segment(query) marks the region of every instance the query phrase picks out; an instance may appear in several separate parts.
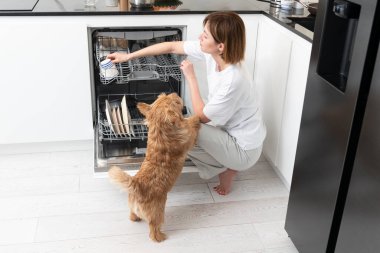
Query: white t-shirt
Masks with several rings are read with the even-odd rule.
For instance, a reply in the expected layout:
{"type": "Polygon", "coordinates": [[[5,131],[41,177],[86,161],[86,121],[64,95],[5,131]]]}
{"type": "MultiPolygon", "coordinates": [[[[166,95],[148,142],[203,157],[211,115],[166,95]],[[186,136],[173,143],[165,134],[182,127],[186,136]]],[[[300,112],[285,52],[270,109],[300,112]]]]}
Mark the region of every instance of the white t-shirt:
{"type": "Polygon", "coordinates": [[[263,122],[257,94],[252,79],[242,64],[237,64],[231,65],[222,71],[217,71],[217,66],[215,61],[210,54],[202,52],[199,41],[186,41],[184,44],[184,50],[187,55],[197,60],[205,60],[207,69],[208,93],[208,101],[205,105],[203,112],[206,117],[210,119],[212,124],[226,130],[230,135],[234,137],[242,149],[247,150],[254,149],[262,145],[266,134],[266,129],[263,122]]]}

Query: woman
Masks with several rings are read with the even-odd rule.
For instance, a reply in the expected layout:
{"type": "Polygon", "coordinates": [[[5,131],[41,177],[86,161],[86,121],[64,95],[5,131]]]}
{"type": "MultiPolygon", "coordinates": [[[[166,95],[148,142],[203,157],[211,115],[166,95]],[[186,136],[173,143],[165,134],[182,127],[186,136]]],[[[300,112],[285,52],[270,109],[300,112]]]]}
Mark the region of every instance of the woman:
{"type": "Polygon", "coordinates": [[[147,47],[129,54],[117,52],[106,56],[115,63],[127,61],[144,56],[172,53],[177,54],[186,54],[192,57],[206,62],[209,96],[206,104],[200,94],[198,82],[192,64],[189,60],[184,60],[180,67],[190,88],[191,100],[194,113],[200,117],[202,123],[197,142],[197,146],[187,154],[197,167],[202,178],[207,179],[219,175],[220,184],[213,189],[223,196],[230,192],[233,180],[237,172],[251,168],[259,159],[262,149],[262,145],[266,134],[266,130],[262,120],[257,94],[252,83],[252,77],[247,74],[242,63],[245,50],[245,28],[242,19],[236,14],[232,12],[216,12],[208,15],[203,22],[204,29],[198,41],[174,42],[165,42],[147,47]]]}

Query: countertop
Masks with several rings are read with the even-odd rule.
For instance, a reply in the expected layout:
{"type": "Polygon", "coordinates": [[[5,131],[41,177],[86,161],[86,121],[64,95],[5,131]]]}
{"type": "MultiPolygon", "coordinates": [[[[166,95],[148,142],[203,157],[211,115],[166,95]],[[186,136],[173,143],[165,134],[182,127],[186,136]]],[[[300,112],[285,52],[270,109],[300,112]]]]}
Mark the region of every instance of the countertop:
{"type": "Polygon", "coordinates": [[[267,16],[305,39],[311,42],[313,33],[306,29],[297,25],[285,17],[291,16],[296,17],[306,17],[310,13],[305,9],[298,9],[284,10],[277,8],[270,8],[269,3],[254,0],[181,0],[182,4],[178,6],[170,8],[159,7],[155,7],[147,9],[140,9],[134,8],[129,5],[127,8],[113,7],[107,7],[104,0],[97,0],[96,5],[92,7],[85,7],[84,0],[39,0],[31,11],[0,11],[0,16],[75,16],[102,15],[173,15],[196,14],[203,14],[215,11],[234,11],[240,14],[263,14],[267,16]]]}

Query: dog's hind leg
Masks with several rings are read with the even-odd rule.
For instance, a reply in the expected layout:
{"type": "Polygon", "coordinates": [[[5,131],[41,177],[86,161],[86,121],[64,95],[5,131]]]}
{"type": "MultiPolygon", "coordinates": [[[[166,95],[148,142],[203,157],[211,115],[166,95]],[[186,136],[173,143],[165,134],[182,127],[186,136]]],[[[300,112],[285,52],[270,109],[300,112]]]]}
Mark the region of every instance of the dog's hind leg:
{"type": "Polygon", "coordinates": [[[141,221],[141,218],[136,215],[133,211],[130,211],[130,220],[133,221],[137,221],[135,222],[140,221],[141,221]]]}
{"type": "Polygon", "coordinates": [[[160,242],[166,239],[167,235],[160,231],[161,224],[164,222],[153,221],[149,221],[150,235],[150,237],[153,241],[160,242]]]}
{"type": "Polygon", "coordinates": [[[146,217],[149,224],[150,232],[150,237],[153,241],[160,242],[166,239],[167,236],[162,232],[161,231],[161,226],[164,222],[164,214],[165,210],[166,196],[163,198],[155,201],[146,206],[144,206],[144,210],[150,210],[150,212],[146,212],[146,217]]]}

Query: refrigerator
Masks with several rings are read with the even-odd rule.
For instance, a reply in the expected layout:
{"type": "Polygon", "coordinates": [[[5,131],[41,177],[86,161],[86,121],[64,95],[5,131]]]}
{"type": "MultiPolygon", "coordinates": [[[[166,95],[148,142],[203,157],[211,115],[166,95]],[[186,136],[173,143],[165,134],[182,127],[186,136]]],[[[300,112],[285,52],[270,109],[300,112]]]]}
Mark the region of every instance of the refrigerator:
{"type": "Polygon", "coordinates": [[[316,21],[309,71],[293,175],[285,224],[286,231],[300,253],[320,253],[324,252],[353,253],[370,253],[380,252],[380,85],[380,53],[379,49],[380,27],[380,4],[378,0],[320,0],[316,21]]]}

